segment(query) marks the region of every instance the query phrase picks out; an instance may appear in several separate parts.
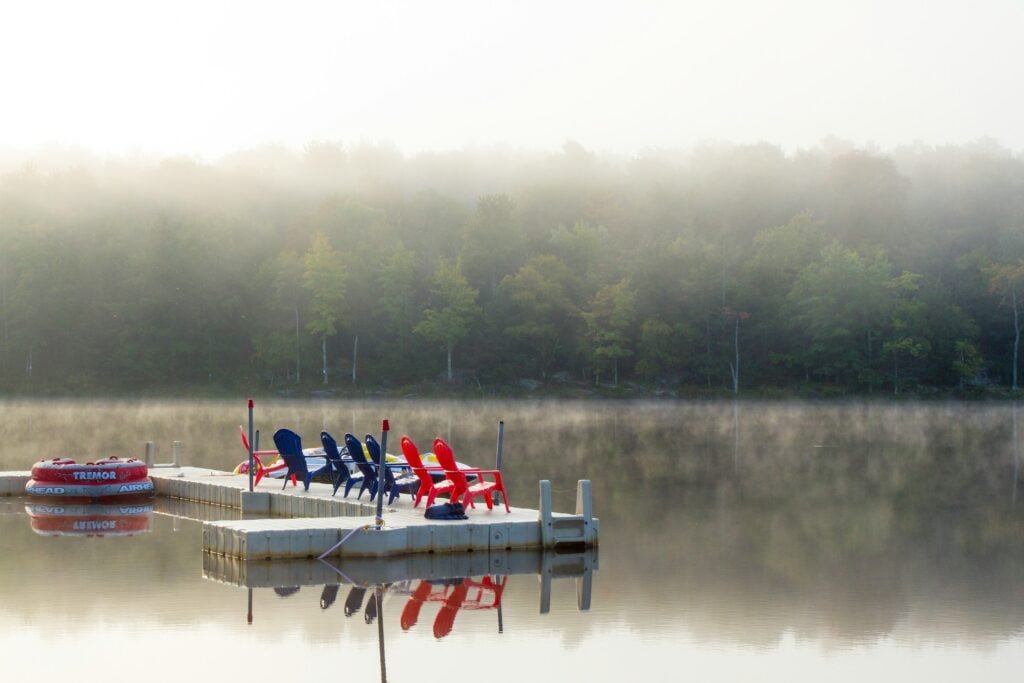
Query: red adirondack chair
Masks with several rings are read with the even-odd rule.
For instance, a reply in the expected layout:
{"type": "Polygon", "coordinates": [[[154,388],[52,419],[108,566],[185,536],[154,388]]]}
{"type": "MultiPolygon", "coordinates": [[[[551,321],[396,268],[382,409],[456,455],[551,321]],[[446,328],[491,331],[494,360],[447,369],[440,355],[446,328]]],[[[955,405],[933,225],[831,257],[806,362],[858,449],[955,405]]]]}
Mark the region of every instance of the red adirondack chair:
{"type": "Polygon", "coordinates": [[[455,487],[455,483],[450,478],[446,478],[440,481],[435,481],[430,473],[441,473],[445,470],[441,467],[429,467],[424,464],[420,453],[414,442],[408,436],[402,436],[401,441],[401,448],[408,464],[419,479],[420,485],[415,497],[413,506],[417,507],[423,496],[427,496],[426,506],[432,506],[436,496],[443,493],[451,494],[455,487]]]}
{"type": "Polygon", "coordinates": [[[475,507],[472,500],[477,497],[483,497],[488,508],[493,510],[492,492],[497,491],[501,493],[507,512],[510,512],[508,496],[503,484],[500,471],[496,470],[485,470],[473,468],[458,469],[454,454],[450,446],[442,438],[436,438],[434,442],[434,454],[444,469],[446,475],[455,485],[455,489],[450,496],[450,500],[455,501],[461,497],[464,506],[475,507]],[[472,485],[469,485],[466,474],[476,474],[478,481],[472,485]],[[483,475],[489,475],[493,477],[493,481],[485,481],[483,475]]]}
{"type": "MultiPolygon", "coordinates": [[[[285,468],[286,466],[283,461],[279,465],[274,465],[268,468],[263,463],[260,456],[279,456],[278,450],[261,450],[259,451],[254,451],[253,456],[255,467],[253,486],[257,486],[262,478],[269,473],[285,468]]],[[[243,446],[247,455],[250,447],[246,432],[240,424],[239,429],[243,446]]],[[[297,478],[292,474],[291,479],[293,486],[297,486],[297,478]]]]}

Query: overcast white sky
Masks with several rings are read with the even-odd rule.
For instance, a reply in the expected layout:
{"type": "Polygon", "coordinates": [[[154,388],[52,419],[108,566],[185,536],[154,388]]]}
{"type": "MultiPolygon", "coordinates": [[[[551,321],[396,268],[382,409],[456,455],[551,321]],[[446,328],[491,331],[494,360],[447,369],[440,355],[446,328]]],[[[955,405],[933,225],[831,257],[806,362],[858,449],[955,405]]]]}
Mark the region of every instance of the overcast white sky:
{"type": "Polygon", "coordinates": [[[546,0],[291,2],[14,0],[0,4],[0,147],[30,149],[49,142],[84,147],[103,153],[191,154],[208,158],[268,142],[298,147],[312,139],[389,141],[407,152],[494,144],[549,149],[573,138],[592,150],[630,154],[646,146],[685,147],[704,140],[767,141],[791,149],[812,146],[829,134],[860,144],[960,143],[987,136],[1018,152],[1024,148],[1024,0],[921,1],[739,0],[590,2],[546,0]]]}

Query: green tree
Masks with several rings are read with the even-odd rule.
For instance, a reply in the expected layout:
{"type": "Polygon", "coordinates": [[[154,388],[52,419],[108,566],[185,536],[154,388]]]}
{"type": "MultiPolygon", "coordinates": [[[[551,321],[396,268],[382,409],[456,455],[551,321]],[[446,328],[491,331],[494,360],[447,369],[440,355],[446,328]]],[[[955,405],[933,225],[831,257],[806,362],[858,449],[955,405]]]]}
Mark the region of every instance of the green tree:
{"type": "Polygon", "coordinates": [[[888,284],[894,296],[891,317],[891,329],[888,339],[883,343],[882,351],[892,355],[892,371],[893,393],[897,395],[900,391],[901,371],[901,362],[919,361],[925,358],[931,350],[927,320],[927,305],[917,297],[921,275],[905,272],[888,284]]]}
{"type": "Polygon", "coordinates": [[[956,358],[953,362],[953,368],[958,375],[959,387],[963,388],[965,382],[974,379],[983,365],[983,360],[975,345],[967,341],[962,340],[955,343],[956,358]]]}
{"type": "Polygon", "coordinates": [[[629,280],[625,278],[613,285],[608,285],[599,289],[590,304],[589,309],[582,314],[587,327],[586,337],[591,357],[595,364],[595,384],[599,379],[600,371],[610,360],[613,370],[613,385],[618,386],[619,368],[619,361],[632,356],[632,329],[636,314],[636,292],[631,287],[629,280]]]}
{"type": "Polygon", "coordinates": [[[283,376],[293,377],[296,384],[301,382],[302,337],[300,319],[300,308],[304,311],[308,294],[303,284],[303,260],[293,251],[284,251],[263,262],[254,274],[254,286],[260,293],[258,300],[265,302],[266,309],[271,315],[258,317],[254,322],[253,346],[254,354],[271,386],[274,386],[280,368],[284,368],[283,376]],[[287,370],[294,361],[294,374],[287,370]]]}
{"type": "Polygon", "coordinates": [[[438,265],[432,280],[431,297],[432,306],[425,311],[423,319],[415,326],[414,331],[429,341],[443,344],[446,350],[447,364],[447,378],[450,382],[453,378],[452,357],[455,345],[469,333],[474,319],[480,312],[475,304],[479,291],[472,288],[457,267],[441,260],[438,265]]]}
{"type": "Polygon", "coordinates": [[[324,233],[316,233],[304,258],[303,285],[310,293],[310,319],[306,326],[308,332],[321,338],[323,384],[328,384],[327,338],[336,334],[336,322],[340,314],[339,307],[345,295],[345,273],[338,255],[324,233]]]}
{"type": "Polygon", "coordinates": [[[803,347],[792,355],[792,360],[811,374],[839,383],[843,381],[865,384],[870,388],[881,377],[873,365],[880,347],[882,331],[889,325],[890,305],[889,273],[891,266],[880,250],[866,257],[835,243],[825,249],[820,259],[806,266],[800,273],[787,298],[787,307],[792,326],[790,332],[803,341],[803,347]]]}
{"type": "MultiPolygon", "coordinates": [[[[384,338],[390,341],[385,344],[387,353],[395,362],[392,367],[397,367],[397,363],[415,363],[412,334],[418,312],[416,305],[416,292],[417,280],[416,255],[399,242],[392,252],[385,256],[377,276],[378,288],[378,298],[375,311],[377,316],[383,323],[384,338]]],[[[353,360],[353,383],[355,380],[355,360],[353,360]]]]}
{"type": "Polygon", "coordinates": [[[473,286],[493,294],[505,274],[512,272],[521,261],[523,236],[522,231],[514,222],[514,202],[506,195],[491,195],[478,199],[476,216],[466,229],[459,259],[460,268],[473,286]]]}
{"type": "Polygon", "coordinates": [[[989,277],[990,292],[1001,294],[1005,303],[1010,306],[1012,313],[1014,335],[1012,344],[1011,387],[1014,392],[1018,391],[1018,364],[1021,330],[1021,297],[1024,292],[1024,258],[1014,263],[995,264],[989,267],[986,272],[989,277]]]}
{"type": "Polygon", "coordinates": [[[554,255],[535,256],[513,275],[507,276],[501,283],[500,292],[509,304],[504,329],[506,335],[519,344],[524,356],[528,358],[542,377],[546,377],[557,356],[576,344],[576,334],[581,309],[576,303],[573,295],[578,283],[564,263],[554,255]]]}

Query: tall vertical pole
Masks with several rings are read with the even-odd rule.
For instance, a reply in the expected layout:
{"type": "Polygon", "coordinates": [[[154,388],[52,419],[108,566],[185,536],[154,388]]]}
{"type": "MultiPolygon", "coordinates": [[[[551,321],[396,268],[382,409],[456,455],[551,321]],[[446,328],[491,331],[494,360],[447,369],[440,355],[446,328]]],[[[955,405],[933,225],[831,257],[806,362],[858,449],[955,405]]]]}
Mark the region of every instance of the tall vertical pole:
{"type": "Polygon", "coordinates": [[[504,420],[499,421],[496,454],[496,465],[495,469],[500,471],[502,466],[503,442],[504,420]]]}
{"type": "MultiPolygon", "coordinates": [[[[503,443],[504,421],[500,420],[499,422],[496,451],[496,464],[495,469],[500,472],[502,467],[503,443]]],[[[498,491],[492,491],[492,501],[497,504],[498,498],[498,491]]]]}
{"type": "Polygon", "coordinates": [[[385,494],[385,476],[387,467],[386,463],[387,449],[387,437],[389,430],[389,421],[385,418],[382,422],[382,431],[380,461],[378,465],[378,478],[377,501],[375,524],[378,530],[382,528],[383,524],[383,498],[385,494]]]}
{"type": "Polygon", "coordinates": [[[250,398],[248,401],[248,443],[249,445],[248,460],[249,490],[251,493],[254,489],[253,477],[254,461],[254,452],[253,448],[254,440],[254,401],[250,398]]]}

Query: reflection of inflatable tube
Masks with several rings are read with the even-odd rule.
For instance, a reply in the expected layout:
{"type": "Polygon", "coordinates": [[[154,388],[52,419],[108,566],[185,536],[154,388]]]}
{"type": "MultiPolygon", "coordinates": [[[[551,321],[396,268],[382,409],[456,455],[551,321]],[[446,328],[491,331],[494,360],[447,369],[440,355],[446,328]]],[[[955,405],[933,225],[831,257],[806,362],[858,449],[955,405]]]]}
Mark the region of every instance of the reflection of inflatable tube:
{"type": "Polygon", "coordinates": [[[148,531],[153,506],[148,504],[130,505],[66,505],[31,503],[26,505],[25,509],[30,518],[32,529],[38,534],[46,536],[117,536],[132,535],[148,531]]]}
{"type": "Polygon", "coordinates": [[[66,458],[58,458],[37,462],[32,469],[32,477],[27,483],[25,489],[27,495],[72,499],[108,499],[151,496],[156,492],[145,463],[133,458],[123,459],[113,457],[81,464],[66,458]]]}

